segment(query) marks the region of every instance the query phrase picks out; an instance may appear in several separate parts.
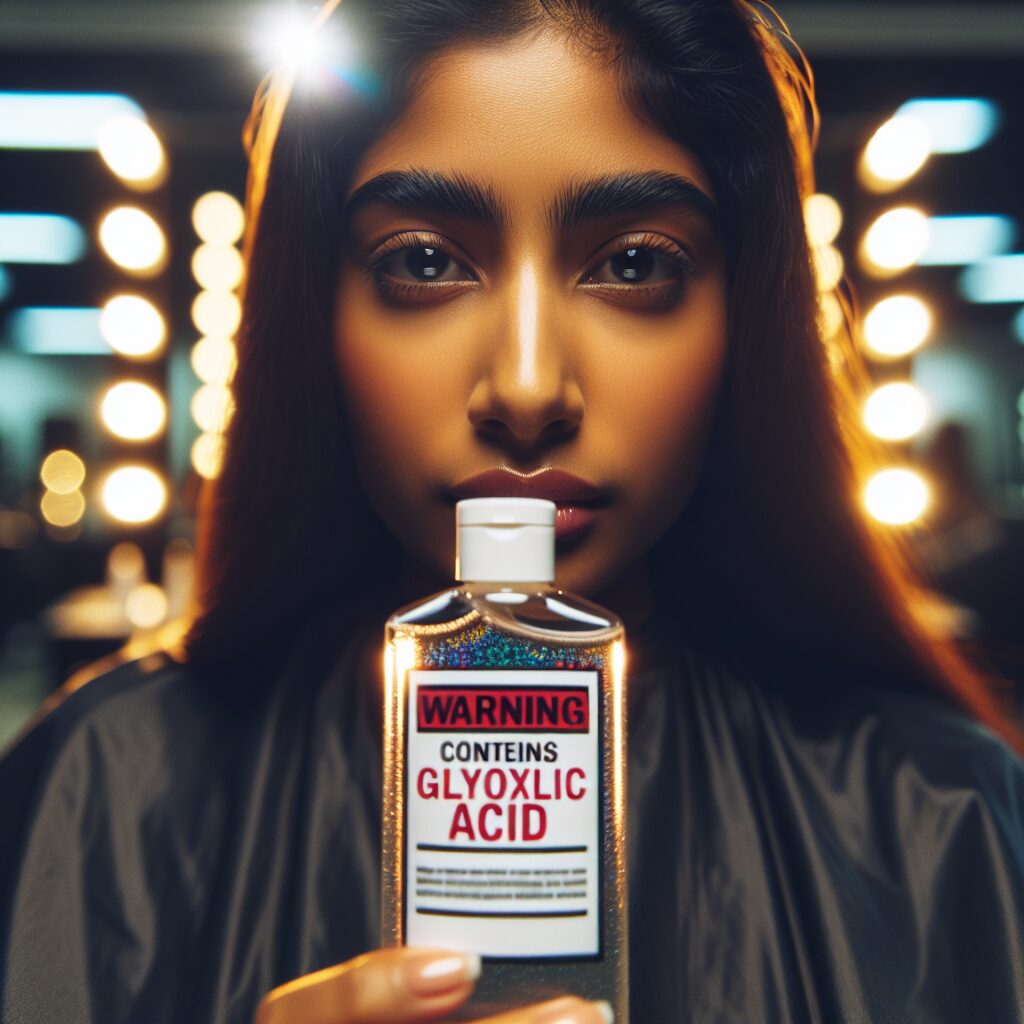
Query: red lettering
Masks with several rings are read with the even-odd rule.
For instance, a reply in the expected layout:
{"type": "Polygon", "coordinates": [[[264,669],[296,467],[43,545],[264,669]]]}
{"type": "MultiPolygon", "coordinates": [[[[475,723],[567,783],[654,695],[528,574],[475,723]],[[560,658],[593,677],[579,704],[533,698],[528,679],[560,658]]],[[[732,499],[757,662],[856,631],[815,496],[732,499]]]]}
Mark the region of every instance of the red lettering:
{"type": "Polygon", "coordinates": [[[495,768],[487,771],[484,777],[484,790],[487,796],[493,800],[501,799],[504,796],[507,785],[507,777],[502,769],[495,768]],[[497,786],[497,792],[491,782],[496,780],[497,786]]]}
{"type": "Polygon", "coordinates": [[[468,798],[473,800],[476,783],[481,773],[481,769],[477,769],[473,771],[463,768],[462,772],[468,786],[468,798]]]}
{"type": "Polygon", "coordinates": [[[533,840],[543,838],[546,831],[546,810],[540,805],[526,802],[522,807],[522,840],[533,840]],[[536,824],[531,829],[531,818],[536,818],[536,824]]]}
{"type": "Polygon", "coordinates": [[[531,803],[501,805],[496,803],[485,803],[477,812],[475,822],[467,803],[459,803],[456,807],[449,833],[449,840],[454,840],[460,836],[472,841],[478,837],[487,842],[494,842],[506,837],[500,820],[505,816],[507,828],[507,840],[516,841],[518,828],[524,841],[540,840],[546,835],[547,827],[546,811],[542,805],[531,803]]]}
{"type": "Polygon", "coordinates": [[[589,699],[586,689],[575,686],[527,687],[487,687],[473,685],[470,677],[469,685],[449,686],[421,686],[418,691],[416,724],[418,731],[476,731],[534,729],[539,726],[562,732],[588,732],[590,727],[589,716],[589,699]]]}
{"type": "Polygon", "coordinates": [[[467,839],[472,840],[475,838],[472,823],[466,803],[460,803],[456,808],[449,834],[449,840],[455,840],[460,833],[464,833],[467,839]]]}
{"type": "Polygon", "coordinates": [[[487,826],[487,815],[492,812],[500,816],[501,814],[501,809],[500,805],[493,803],[487,803],[481,809],[479,815],[479,832],[482,839],[489,841],[493,841],[502,838],[502,831],[500,827],[495,831],[489,832],[487,826]]]}
{"type": "Polygon", "coordinates": [[[525,769],[521,771],[514,769],[510,769],[511,776],[513,780],[514,787],[508,797],[513,800],[520,796],[525,800],[529,795],[526,784],[529,773],[529,769],[525,769]]]}
{"type": "Polygon", "coordinates": [[[419,796],[423,799],[436,799],[438,796],[438,788],[436,770],[429,767],[424,767],[419,773],[417,780],[417,791],[419,796]]]}

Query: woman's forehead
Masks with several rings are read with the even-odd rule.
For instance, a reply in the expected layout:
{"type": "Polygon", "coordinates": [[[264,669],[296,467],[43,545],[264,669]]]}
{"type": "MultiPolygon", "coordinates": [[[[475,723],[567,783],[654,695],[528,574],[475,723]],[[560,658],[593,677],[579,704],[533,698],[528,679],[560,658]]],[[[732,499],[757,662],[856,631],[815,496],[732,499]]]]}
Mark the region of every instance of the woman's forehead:
{"type": "Polygon", "coordinates": [[[713,199],[711,179],[697,156],[640,120],[621,98],[618,74],[607,60],[584,50],[553,31],[501,42],[465,44],[442,52],[426,65],[403,113],[371,146],[356,166],[349,197],[379,175],[413,167],[452,172],[489,188],[497,202],[513,207],[551,201],[580,181],[654,172],[686,180],[713,199]]]}

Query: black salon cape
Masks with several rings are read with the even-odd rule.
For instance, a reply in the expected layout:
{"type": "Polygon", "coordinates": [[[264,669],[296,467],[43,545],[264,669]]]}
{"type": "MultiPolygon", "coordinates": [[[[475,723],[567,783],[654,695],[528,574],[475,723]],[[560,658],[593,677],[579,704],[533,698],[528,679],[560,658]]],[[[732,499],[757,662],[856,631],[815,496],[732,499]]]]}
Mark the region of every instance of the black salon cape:
{"type": "MultiPolygon", "coordinates": [[[[634,664],[630,684],[628,793],[631,1024],[802,1022],[877,1024],[1007,1024],[1024,1021],[1024,762],[988,730],[932,696],[865,688],[809,706],[777,694],[766,678],[752,678],[682,646],[670,661],[634,664]]],[[[195,672],[160,654],[123,664],[70,691],[0,762],[0,984],[4,1024],[206,1024],[251,1024],[259,998],[272,987],[380,945],[381,685],[356,638],[330,622],[308,630],[270,685],[219,704],[195,672]]]]}

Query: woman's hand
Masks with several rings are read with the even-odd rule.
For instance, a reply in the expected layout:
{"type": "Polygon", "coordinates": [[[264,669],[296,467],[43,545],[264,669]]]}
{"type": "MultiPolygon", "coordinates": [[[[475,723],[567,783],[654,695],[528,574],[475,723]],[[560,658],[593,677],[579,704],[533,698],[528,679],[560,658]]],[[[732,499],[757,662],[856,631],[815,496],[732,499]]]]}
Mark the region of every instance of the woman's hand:
{"type": "MultiPolygon", "coordinates": [[[[415,947],[392,947],[370,951],[345,962],[302,977],[272,990],[261,1000],[254,1024],[416,1024],[438,1021],[469,998],[481,965],[477,955],[442,949],[415,947]]],[[[590,1002],[570,996],[524,1007],[479,1020],[476,1024],[610,1024],[613,1018],[607,1003],[590,1002]]]]}

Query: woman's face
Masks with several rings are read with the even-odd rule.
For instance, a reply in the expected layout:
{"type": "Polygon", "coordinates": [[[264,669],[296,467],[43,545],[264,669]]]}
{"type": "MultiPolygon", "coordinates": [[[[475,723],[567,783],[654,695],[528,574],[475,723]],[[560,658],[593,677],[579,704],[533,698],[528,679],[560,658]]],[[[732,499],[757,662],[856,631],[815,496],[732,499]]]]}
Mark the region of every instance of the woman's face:
{"type": "Polygon", "coordinates": [[[613,71],[554,32],[500,43],[459,46],[434,59],[422,86],[398,121],[364,153],[347,194],[353,198],[334,321],[336,359],[360,476],[376,512],[403,546],[414,575],[436,576],[440,587],[455,577],[455,484],[483,471],[504,468],[512,485],[549,467],[576,475],[601,491],[587,526],[558,540],[556,584],[581,594],[597,595],[636,568],[686,504],[700,467],[728,345],[725,264],[708,173],[695,155],[639,122],[620,99],[613,71]]]}

